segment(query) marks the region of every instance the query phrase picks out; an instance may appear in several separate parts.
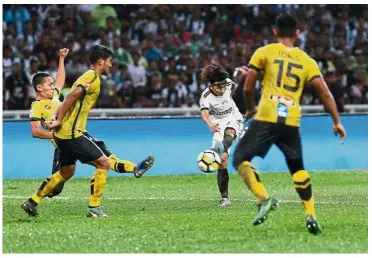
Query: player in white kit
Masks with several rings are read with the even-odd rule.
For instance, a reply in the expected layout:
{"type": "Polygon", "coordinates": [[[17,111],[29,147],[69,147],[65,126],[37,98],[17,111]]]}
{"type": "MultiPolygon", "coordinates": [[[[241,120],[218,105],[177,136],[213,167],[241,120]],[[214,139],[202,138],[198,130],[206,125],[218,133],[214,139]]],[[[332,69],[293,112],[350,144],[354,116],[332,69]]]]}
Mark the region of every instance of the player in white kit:
{"type": "Polygon", "coordinates": [[[229,175],[227,169],[229,150],[233,142],[241,132],[243,127],[243,117],[232,98],[231,94],[235,87],[235,83],[229,78],[229,73],[222,67],[210,64],[204,67],[202,73],[202,80],[209,82],[208,88],[205,89],[201,96],[200,101],[201,116],[203,120],[209,127],[213,134],[212,149],[218,153],[221,157],[222,162],[218,170],[217,181],[219,189],[221,195],[221,199],[218,206],[224,206],[232,204],[228,198],[228,189],[229,175]]]}

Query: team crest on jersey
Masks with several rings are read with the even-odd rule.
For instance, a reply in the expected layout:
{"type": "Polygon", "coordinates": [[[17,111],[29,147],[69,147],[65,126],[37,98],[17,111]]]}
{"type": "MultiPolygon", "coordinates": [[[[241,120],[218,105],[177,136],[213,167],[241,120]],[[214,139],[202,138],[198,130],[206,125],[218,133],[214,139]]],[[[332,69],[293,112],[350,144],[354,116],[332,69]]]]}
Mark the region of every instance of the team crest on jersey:
{"type": "Polygon", "coordinates": [[[49,105],[45,105],[46,110],[47,109],[51,109],[51,106],[49,105]]]}

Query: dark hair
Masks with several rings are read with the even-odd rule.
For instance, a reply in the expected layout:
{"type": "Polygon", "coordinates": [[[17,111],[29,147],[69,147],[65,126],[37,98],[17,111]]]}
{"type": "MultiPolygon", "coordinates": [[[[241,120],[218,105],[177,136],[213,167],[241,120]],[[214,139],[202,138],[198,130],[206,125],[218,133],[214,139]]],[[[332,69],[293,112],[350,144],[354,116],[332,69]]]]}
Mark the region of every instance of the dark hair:
{"type": "Polygon", "coordinates": [[[295,16],[294,16],[290,14],[286,13],[279,15],[276,19],[276,28],[278,32],[278,36],[281,37],[294,37],[297,29],[298,23],[298,22],[295,16]]]}
{"type": "Polygon", "coordinates": [[[101,45],[95,45],[91,47],[89,53],[89,61],[91,64],[95,64],[101,58],[105,60],[106,59],[111,56],[111,58],[114,54],[113,51],[108,48],[108,47],[101,45]]]}
{"type": "Polygon", "coordinates": [[[50,77],[50,75],[48,73],[41,72],[37,73],[37,74],[33,76],[32,80],[32,84],[36,92],[37,92],[37,88],[35,87],[39,84],[42,84],[44,80],[46,77],[50,77]]]}
{"type": "Polygon", "coordinates": [[[228,78],[229,76],[229,74],[223,67],[211,64],[207,65],[203,68],[201,75],[202,80],[207,81],[208,81],[212,84],[216,82],[222,81],[228,78]]]}

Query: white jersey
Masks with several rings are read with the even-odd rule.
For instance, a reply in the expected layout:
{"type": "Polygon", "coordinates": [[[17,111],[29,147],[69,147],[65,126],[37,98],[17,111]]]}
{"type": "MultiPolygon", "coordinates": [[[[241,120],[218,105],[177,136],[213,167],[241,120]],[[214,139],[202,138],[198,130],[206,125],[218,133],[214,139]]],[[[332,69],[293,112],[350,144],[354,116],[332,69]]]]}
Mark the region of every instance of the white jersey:
{"type": "MultiPolygon", "coordinates": [[[[212,93],[208,88],[203,92],[200,101],[200,106],[201,110],[209,110],[210,119],[214,124],[218,124],[220,131],[213,133],[212,145],[211,148],[214,148],[218,142],[222,142],[225,136],[225,131],[228,127],[234,129],[237,137],[241,133],[243,126],[243,116],[239,111],[231,95],[234,82],[229,79],[229,83],[226,87],[226,90],[222,96],[217,96],[212,93]]],[[[229,147],[228,154],[230,151],[229,147]]]]}
{"type": "Polygon", "coordinates": [[[226,90],[222,96],[217,96],[212,93],[208,87],[203,92],[200,99],[200,107],[201,111],[206,109],[209,110],[210,119],[213,121],[215,120],[219,120],[227,118],[232,118],[243,121],[243,118],[236,105],[231,95],[232,91],[232,87],[234,83],[232,80],[228,79],[230,83],[226,86],[226,90]]]}

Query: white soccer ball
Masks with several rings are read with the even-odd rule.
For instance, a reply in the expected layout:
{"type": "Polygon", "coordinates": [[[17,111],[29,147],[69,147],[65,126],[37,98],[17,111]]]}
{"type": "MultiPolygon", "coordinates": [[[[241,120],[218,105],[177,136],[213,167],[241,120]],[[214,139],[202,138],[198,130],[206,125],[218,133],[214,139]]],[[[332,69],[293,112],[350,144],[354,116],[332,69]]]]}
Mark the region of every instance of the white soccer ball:
{"type": "Polygon", "coordinates": [[[220,157],[215,151],[211,150],[205,150],[198,155],[197,160],[197,164],[198,166],[201,170],[202,171],[206,173],[211,173],[217,170],[218,170],[219,166],[221,163],[221,159],[220,157]]]}

